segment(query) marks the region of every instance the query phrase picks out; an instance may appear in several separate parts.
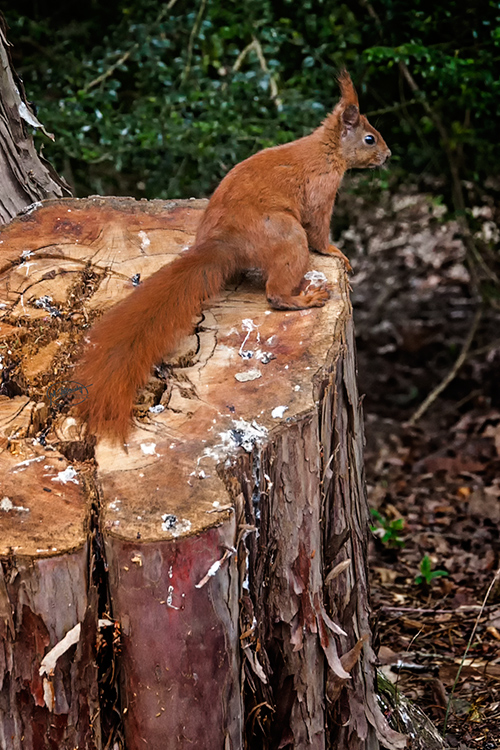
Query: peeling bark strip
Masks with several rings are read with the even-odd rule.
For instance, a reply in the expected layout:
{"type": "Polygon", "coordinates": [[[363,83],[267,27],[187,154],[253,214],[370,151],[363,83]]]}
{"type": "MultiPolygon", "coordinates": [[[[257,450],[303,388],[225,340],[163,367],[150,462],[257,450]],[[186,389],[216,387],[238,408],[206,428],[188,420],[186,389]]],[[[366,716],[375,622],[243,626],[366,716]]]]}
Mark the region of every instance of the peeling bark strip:
{"type": "Polygon", "coordinates": [[[86,545],[73,553],[44,559],[7,559],[0,571],[0,744],[5,750],[19,750],[55,747],[67,749],[78,747],[94,750],[100,747],[99,736],[97,670],[91,644],[95,643],[96,627],[96,609],[88,599],[86,579],[87,552],[86,545]],[[46,671],[41,659],[60,645],[69,631],[79,635],[59,653],[46,671]]]}
{"type": "Polygon", "coordinates": [[[374,682],[374,668],[375,658],[370,641],[367,559],[367,530],[369,522],[363,459],[364,433],[361,407],[357,389],[353,316],[349,315],[338,339],[334,365],[329,377],[320,384],[320,390],[323,394],[321,408],[321,441],[324,460],[323,495],[325,570],[330,572],[350,560],[343,573],[330,580],[325,586],[325,595],[329,608],[348,635],[340,638],[343,665],[353,661],[354,656],[359,650],[360,658],[355,660],[351,669],[351,681],[344,691],[335,675],[329,674],[327,681],[327,696],[339,698],[329,703],[329,746],[359,750],[378,747],[378,740],[387,748],[406,747],[406,739],[390,729],[377,704],[374,682]],[[365,641],[361,650],[360,642],[365,641]]]}
{"type": "MultiPolygon", "coordinates": [[[[322,588],[322,547],[320,513],[321,505],[320,483],[321,479],[317,418],[313,412],[287,427],[264,449],[261,460],[261,490],[265,491],[266,483],[271,486],[267,499],[263,492],[260,499],[259,537],[256,541],[255,577],[254,581],[255,611],[260,636],[269,661],[268,680],[272,690],[275,715],[272,732],[272,747],[325,748],[324,682],[326,663],[319,633],[323,623],[321,610],[322,588]]],[[[334,667],[345,675],[335,652],[332,661],[334,667]]]]}
{"type": "Polygon", "coordinates": [[[37,154],[30,132],[32,128],[41,128],[44,133],[48,135],[32,111],[26,99],[22,83],[12,68],[6,35],[5,21],[0,13],[0,224],[6,224],[23,209],[33,203],[42,199],[68,196],[72,193],[65,181],[58,177],[48,162],[37,154]]]}
{"type": "Polygon", "coordinates": [[[332,284],[332,298],[325,307],[296,312],[269,311],[261,281],[237,280],[193,322],[194,332],[155,374],[138,398],[135,426],[126,451],[102,441],[95,447],[71,413],[67,393],[80,385],[79,399],[92,384],[74,384],[73,371],[77,345],[94,317],[134,289],[131,278],[145,278],[190,245],[206,202],[96,198],[52,201],[23,215],[0,231],[0,339],[11,398],[0,397],[0,520],[4,582],[0,589],[0,743],[17,750],[61,749],[100,750],[113,745],[114,690],[120,693],[123,736],[128,750],[280,750],[376,750],[380,737],[388,748],[403,747],[400,738],[389,731],[376,703],[368,614],[366,566],[367,512],[363,478],[362,423],[356,388],[352,321],[347,278],[335,259],[313,255],[310,266],[332,284]],[[95,642],[99,622],[115,650],[115,669],[105,668],[95,642]],[[89,542],[104,557],[102,582],[87,575],[89,542]]]}

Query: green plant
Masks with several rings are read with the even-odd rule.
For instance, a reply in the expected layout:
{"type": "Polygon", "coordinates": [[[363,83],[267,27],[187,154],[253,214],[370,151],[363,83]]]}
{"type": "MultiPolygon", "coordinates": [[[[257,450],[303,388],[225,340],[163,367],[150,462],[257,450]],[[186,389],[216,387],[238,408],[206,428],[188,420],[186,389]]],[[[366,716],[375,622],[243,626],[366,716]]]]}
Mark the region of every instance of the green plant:
{"type": "Polygon", "coordinates": [[[390,548],[403,548],[406,542],[401,537],[401,533],[404,528],[404,518],[389,519],[384,516],[377,510],[372,508],[370,512],[376,524],[370,526],[372,533],[386,546],[390,548]]]}
{"type": "Polygon", "coordinates": [[[415,577],[415,584],[420,585],[425,584],[430,587],[432,581],[439,577],[443,577],[448,576],[448,572],[441,570],[432,570],[432,563],[428,555],[424,555],[420,564],[420,574],[415,577]]]}

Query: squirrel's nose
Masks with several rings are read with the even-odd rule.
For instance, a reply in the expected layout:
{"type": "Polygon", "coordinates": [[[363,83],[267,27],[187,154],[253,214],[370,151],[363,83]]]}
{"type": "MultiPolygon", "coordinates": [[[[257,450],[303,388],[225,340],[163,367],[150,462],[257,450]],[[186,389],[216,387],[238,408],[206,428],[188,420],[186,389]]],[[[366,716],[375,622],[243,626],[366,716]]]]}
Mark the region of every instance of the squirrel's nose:
{"type": "Polygon", "coordinates": [[[388,159],[392,156],[392,153],[390,149],[387,149],[386,156],[387,160],[388,159]]]}

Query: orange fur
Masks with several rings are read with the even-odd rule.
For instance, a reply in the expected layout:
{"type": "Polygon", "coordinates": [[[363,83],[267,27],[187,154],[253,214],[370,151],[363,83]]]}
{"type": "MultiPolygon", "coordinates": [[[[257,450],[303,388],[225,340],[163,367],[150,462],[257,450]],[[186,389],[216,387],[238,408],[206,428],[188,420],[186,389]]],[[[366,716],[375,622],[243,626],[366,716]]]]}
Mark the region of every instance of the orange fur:
{"type": "Polygon", "coordinates": [[[337,191],[346,170],[353,167],[373,167],[382,165],[391,153],[381,136],[359,112],[357,95],[348,73],[344,70],[339,77],[341,99],[333,111],[312,134],[290,143],[261,151],[234,167],[216,189],[200,222],[194,245],[182,255],[149,278],[128,297],[106,313],[91,331],[90,342],[76,376],[79,382],[91,385],[88,399],[78,406],[79,413],[87,422],[91,432],[124,440],[128,433],[135,392],[146,383],[151,367],[174,348],[178,341],[192,329],[192,317],[200,311],[203,302],[218,292],[234,272],[255,268],[261,269],[266,278],[266,295],[271,305],[278,309],[299,309],[325,305],[329,291],[320,288],[308,293],[297,292],[308,265],[309,249],[347,259],[329,241],[330,220],[337,191]]]}

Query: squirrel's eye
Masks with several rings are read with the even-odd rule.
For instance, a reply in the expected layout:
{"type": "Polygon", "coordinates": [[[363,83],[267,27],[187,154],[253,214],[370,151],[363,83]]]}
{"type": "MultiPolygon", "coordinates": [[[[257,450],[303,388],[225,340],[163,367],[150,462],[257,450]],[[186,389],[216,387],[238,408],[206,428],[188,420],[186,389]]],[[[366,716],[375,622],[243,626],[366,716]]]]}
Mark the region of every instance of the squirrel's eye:
{"type": "Polygon", "coordinates": [[[367,145],[371,145],[375,144],[375,138],[372,134],[368,134],[364,136],[364,141],[367,145]]]}

